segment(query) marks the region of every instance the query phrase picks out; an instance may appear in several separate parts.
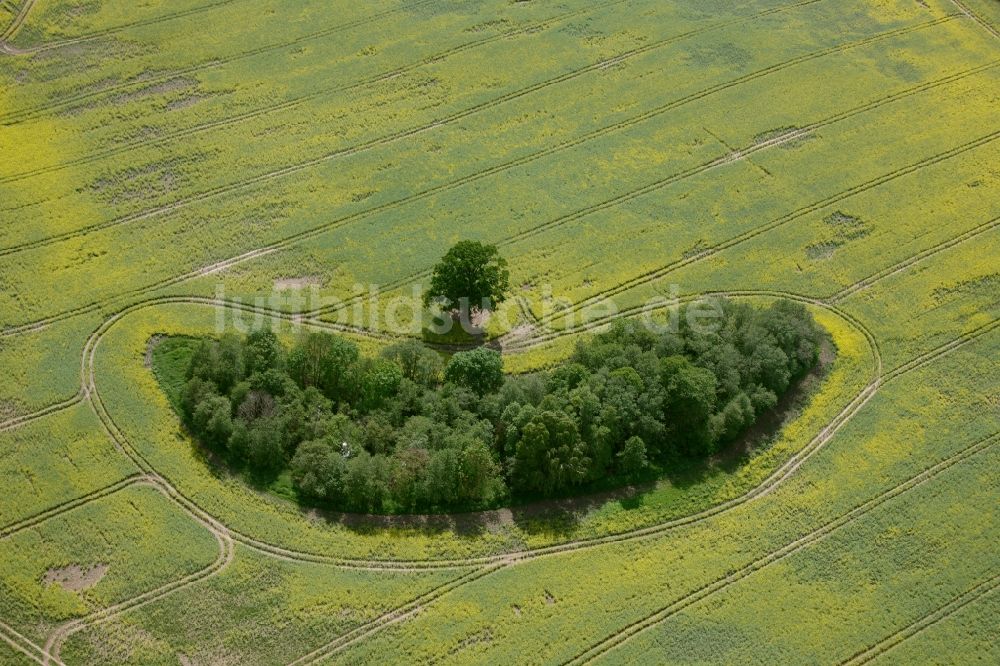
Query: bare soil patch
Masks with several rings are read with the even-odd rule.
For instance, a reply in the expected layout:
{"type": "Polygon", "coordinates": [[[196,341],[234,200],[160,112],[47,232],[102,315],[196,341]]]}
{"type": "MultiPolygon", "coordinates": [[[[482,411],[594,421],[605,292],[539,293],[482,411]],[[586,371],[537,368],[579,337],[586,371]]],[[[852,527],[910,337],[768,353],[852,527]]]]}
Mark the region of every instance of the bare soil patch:
{"type": "Polygon", "coordinates": [[[301,277],[276,279],[274,283],[274,291],[286,291],[306,288],[312,286],[320,286],[323,280],[318,276],[305,276],[301,277]]]}
{"type": "Polygon", "coordinates": [[[76,564],[59,568],[49,569],[43,577],[43,583],[47,585],[52,584],[57,584],[70,591],[80,591],[94,587],[105,576],[110,566],[106,564],[100,563],[86,568],[76,564]]]}

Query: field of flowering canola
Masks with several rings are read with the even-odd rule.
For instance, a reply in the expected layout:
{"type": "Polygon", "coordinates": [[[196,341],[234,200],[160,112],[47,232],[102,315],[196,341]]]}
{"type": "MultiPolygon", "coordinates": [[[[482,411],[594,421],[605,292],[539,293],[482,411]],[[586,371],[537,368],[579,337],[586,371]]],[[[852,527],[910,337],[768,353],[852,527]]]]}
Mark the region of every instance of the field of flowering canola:
{"type": "Polygon", "coordinates": [[[4,0],[0,2],[0,608],[0,664],[625,663],[991,663],[999,661],[1000,511],[1000,4],[993,0],[470,0],[4,0]],[[150,368],[151,342],[165,335],[212,335],[226,318],[269,321],[288,338],[299,328],[340,331],[371,351],[407,335],[390,328],[385,303],[427,281],[433,264],[457,239],[496,243],[510,264],[515,293],[487,327],[511,371],[532,371],[565,357],[577,339],[617,318],[644,315],[655,298],[715,295],[764,304],[783,298],[804,304],[829,333],[837,352],[817,387],[741,465],[714,465],[691,484],[662,481],[634,495],[568,503],[543,514],[523,508],[388,523],[308,512],[214,470],[184,431],[150,368]]]}

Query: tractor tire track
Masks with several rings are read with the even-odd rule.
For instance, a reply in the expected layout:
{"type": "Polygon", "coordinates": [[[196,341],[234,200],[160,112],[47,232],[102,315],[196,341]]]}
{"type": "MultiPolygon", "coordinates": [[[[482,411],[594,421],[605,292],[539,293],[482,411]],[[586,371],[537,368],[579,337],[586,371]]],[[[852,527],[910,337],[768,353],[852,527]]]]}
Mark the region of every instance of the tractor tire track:
{"type": "MultiPolygon", "coordinates": [[[[658,181],[660,187],[693,177],[716,168],[727,166],[747,159],[756,153],[808,135],[817,130],[861,114],[941,86],[947,85],[966,78],[997,67],[1000,61],[994,61],[984,65],[954,73],[941,78],[912,87],[786,133],[737,151],[719,157],[701,165],[668,177],[664,180],[675,179],[670,182],[658,181]]],[[[387,283],[382,287],[386,290],[395,289],[430,275],[430,271],[423,270],[387,283]]],[[[357,302],[363,296],[349,299],[338,305],[321,308],[309,312],[310,317],[344,309],[357,302]]],[[[569,218],[578,219],[588,214],[582,209],[551,221],[547,224],[555,226],[565,223],[569,218]]],[[[513,244],[522,238],[511,236],[496,241],[502,245],[513,244]]],[[[538,233],[534,227],[521,233],[532,235],[538,233]]],[[[600,300],[602,295],[598,294],[590,298],[600,300]]],[[[655,187],[656,183],[646,187],[655,187]]]]}
{"type": "Polygon", "coordinates": [[[0,529],[0,542],[26,529],[33,527],[97,500],[105,498],[127,488],[143,484],[149,485],[155,478],[148,475],[135,474],[124,479],[75,498],[55,505],[41,512],[18,521],[0,529]]]}
{"type": "Polygon", "coordinates": [[[1000,586],[1000,575],[996,575],[991,578],[980,583],[971,589],[955,597],[942,606],[927,614],[919,619],[887,637],[878,643],[854,655],[849,659],[841,662],[842,666],[858,666],[869,662],[883,655],[902,643],[923,631],[946,619],[968,605],[996,591],[1000,586]]]}
{"type": "MultiPolygon", "coordinates": [[[[127,23],[82,35],[45,44],[20,48],[2,42],[14,36],[0,36],[0,52],[4,46],[9,47],[5,52],[11,55],[30,55],[63,47],[93,40],[124,31],[131,28],[148,26],[207,11],[224,5],[243,0],[220,0],[209,4],[151,18],[127,23]]],[[[33,3],[36,0],[28,0],[33,3]]]]}
{"type": "MultiPolygon", "coordinates": [[[[345,558],[336,558],[287,549],[260,541],[231,529],[229,531],[235,540],[258,549],[307,561],[324,562],[344,567],[425,569],[430,568],[456,568],[491,565],[501,562],[511,563],[544,555],[555,554],[603,543],[610,543],[657,535],[669,529],[701,520],[747,502],[782,480],[829,440],[841,426],[861,408],[880,386],[881,363],[877,348],[872,348],[872,355],[876,359],[871,383],[842,410],[812,441],[791,457],[758,486],[742,496],[694,514],[650,527],[592,539],[579,540],[553,546],[482,557],[444,560],[360,560],[345,558]]],[[[152,474],[156,473],[152,465],[132,446],[107,413],[97,389],[94,374],[94,356],[99,341],[116,322],[120,321],[123,313],[109,320],[93,334],[84,353],[90,400],[109,433],[143,471],[152,474]]],[[[189,508],[204,518],[219,523],[195,504],[176,491],[185,503],[190,502],[189,508]]],[[[163,482],[173,489],[168,479],[163,482]]]]}
{"type": "MultiPolygon", "coordinates": [[[[418,193],[288,236],[266,248],[267,253],[292,247],[300,242],[323,234],[351,222],[407,204],[447,190],[459,187],[504,170],[525,164],[539,158],[582,143],[598,136],[644,121],[651,112],[618,123],[536,153],[418,193]]],[[[97,311],[105,304],[126,296],[145,293],[204,275],[205,268],[121,292],[104,301],[69,309],[46,318],[0,330],[0,337],[19,334],[75,316],[97,311]]],[[[997,66],[1000,60],[985,65],[962,71],[907,89],[813,124],[801,130],[812,130],[937,87],[948,84],[997,66]]],[[[780,144],[793,137],[791,132],[742,151],[739,156],[723,155],[702,169],[716,168],[747,157],[760,150],[780,144]]],[[[219,263],[226,266],[258,257],[265,250],[254,250],[219,263]]],[[[0,256],[31,247],[52,241],[36,241],[29,244],[0,250],[0,256]]],[[[423,271],[390,283],[387,287],[400,286],[427,273],[423,271]]],[[[312,316],[348,306],[358,299],[349,299],[336,308],[323,308],[306,314],[312,316]]],[[[577,310],[604,296],[597,295],[574,306],[577,310]]],[[[644,275],[648,282],[659,278],[656,271],[644,275]]],[[[780,226],[790,220],[780,220],[763,231],[780,226]]],[[[627,284],[616,287],[618,293],[632,287],[627,284]]],[[[830,205],[826,200],[812,206],[830,205]]],[[[736,238],[740,242],[748,236],[744,234],[736,238]]],[[[70,232],[76,236],[82,232],[70,232]]],[[[558,220],[546,224],[557,224],[558,220]]]]}
{"type": "Polygon", "coordinates": [[[45,664],[47,660],[53,659],[58,666],[66,666],[63,662],[55,658],[31,640],[21,634],[4,622],[0,621],[0,638],[14,649],[40,664],[45,664]]]}
{"type": "MultiPolygon", "coordinates": [[[[191,516],[214,536],[219,546],[219,553],[215,561],[201,570],[174,581],[169,582],[137,596],[107,607],[81,618],[66,623],[51,633],[45,645],[45,651],[58,660],[63,643],[76,633],[88,627],[103,624],[119,616],[126,611],[141,607],[215,576],[225,570],[236,557],[232,540],[224,530],[220,531],[213,525],[191,516]]],[[[156,481],[146,481],[172,500],[171,494],[156,481]]],[[[43,663],[48,663],[47,658],[43,663]]]]}
{"type": "Polygon", "coordinates": [[[738,570],[692,592],[638,621],[632,623],[570,659],[565,664],[583,664],[588,663],[618,647],[636,635],[661,623],[690,606],[718,593],[756,573],[806,548],[884,504],[928,482],[955,465],[994,446],[1000,437],[998,433],[974,443],[914,476],[813,531],[750,563],[738,570]]]}
{"type": "MultiPolygon", "coordinates": [[[[556,153],[624,128],[639,124],[675,108],[809,60],[816,59],[868,44],[941,24],[954,19],[954,14],[930,21],[886,32],[854,42],[824,49],[779,63],[739,78],[708,88],[627,120],[591,132],[585,135],[437,186],[345,216],[320,226],[291,235],[276,244],[282,246],[319,235],[348,223],[450,190],[556,153]]],[[[366,151],[377,145],[381,146],[422,133],[446,123],[454,122],[455,117],[447,117],[432,123],[400,132],[232,183],[218,186],[158,207],[35,240],[0,249],[0,257],[83,236],[100,230],[149,219],[218,197],[301,172],[332,160],[366,151]]],[[[505,239],[501,245],[517,242],[547,229],[626,202],[694,174],[683,172],[608,200],[584,210],[569,214],[505,239]]],[[[716,168],[737,161],[728,154],[698,169],[716,168]]],[[[539,84],[521,95],[558,83],[554,80],[539,84]]],[[[762,144],[761,149],[781,142],[776,139],[762,144]]],[[[471,115],[467,110],[453,116],[471,115]]],[[[997,65],[992,63],[984,69],[997,65]]]]}
{"type": "MultiPolygon", "coordinates": [[[[322,89],[236,115],[149,139],[141,139],[56,164],[2,177],[0,183],[16,182],[32,176],[54,172],[70,166],[86,164],[114,155],[148,146],[159,146],[177,139],[236,124],[274,112],[294,108],[307,101],[369,83],[363,81],[359,84],[322,89]]],[[[421,128],[430,129],[447,124],[555,84],[563,82],[592,71],[601,70],[665,46],[700,34],[757,19],[769,15],[787,11],[825,0],[803,0],[795,4],[713,24],[662,39],[602,60],[497,98],[478,104],[446,117],[440,118],[421,128]]],[[[522,29],[507,32],[491,39],[496,40],[538,29],[563,18],[556,17],[522,29]]],[[[456,53],[453,48],[425,58],[431,63],[437,62],[456,53]]],[[[428,62],[420,61],[414,65],[406,66],[411,69],[424,66],[428,62]]],[[[394,70],[391,75],[398,76],[400,70],[394,70]]],[[[600,7],[594,7],[587,11],[594,11],[600,7]]]]}
{"type": "Polygon", "coordinates": [[[286,42],[281,42],[259,47],[223,58],[219,58],[198,64],[173,70],[169,73],[137,80],[126,81],[96,90],[69,96],[33,107],[16,110],[0,120],[0,126],[13,126],[84,101],[134,87],[144,87],[171,80],[185,75],[217,68],[227,64],[273,51],[277,51],[306,42],[350,30],[365,24],[375,22],[390,15],[431,3],[435,0],[415,0],[408,5],[377,13],[300,36],[286,42]]]}
{"type": "Polygon", "coordinates": [[[45,407],[32,413],[21,415],[0,423],[0,432],[6,432],[20,427],[34,421],[55,413],[69,408],[78,404],[84,400],[85,396],[81,389],[72,397],[60,402],[45,407]]]}
{"type": "Polygon", "coordinates": [[[541,319],[543,325],[550,325],[555,319],[575,314],[607,298],[656,281],[679,268],[705,260],[725,250],[744,243],[763,234],[784,226],[807,215],[921,170],[991,143],[1000,137],[1000,129],[951,149],[947,150],[860,184],[851,187],[807,206],[802,207],[783,216],[705,249],[697,253],[635,277],[610,289],[583,300],[572,307],[541,319]]]}
{"type": "Polygon", "coordinates": [[[403,622],[416,616],[428,604],[456,589],[490,574],[499,569],[501,565],[476,569],[433,589],[411,601],[376,618],[340,636],[307,654],[289,663],[288,666],[303,666],[317,662],[341,651],[369,637],[387,627],[403,622]]]}
{"type": "MultiPolygon", "coordinates": [[[[426,570],[430,564],[435,568],[462,568],[473,564],[482,567],[466,577],[460,577],[403,606],[331,642],[315,657],[320,658],[337,652],[388,627],[412,618],[426,605],[469,582],[521,561],[559,554],[604,543],[622,542],[655,535],[680,524],[690,524],[733,507],[723,508],[663,524],[650,529],[638,530],[603,538],[566,543],[553,547],[511,553],[497,557],[471,558],[453,561],[414,561],[415,567],[402,570],[426,570]]],[[[194,576],[203,579],[218,572],[205,570],[183,580],[101,612],[87,621],[67,624],[53,635],[46,649],[53,646],[56,656],[64,639],[89,624],[105,621],[127,610],[152,601],[176,590],[195,583],[194,576]]],[[[197,520],[211,530],[243,542],[242,536],[231,532],[188,500],[160,476],[157,486],[197,520]]],[[[835,418],[814,441],[820,445],[831,438],[847,420],[870,400],[881,384],[877,378],[835,418]]],[[[125,438],[104,409],[96,390],[93,363],[99,337],[96,331],[88,354],[90,390],[93,404],[114,439],[125,438]]],[[[818,447],[811,451],[802,450],[805,455],[796,455],[759,486],[756,496],[765,495],[800,466],[818,447]]],[[[350,566],[347,561],[270,547],[263,552],[280,551],[285,559],[330,563],[339,566],[350,566]]],[[[918,363],[905,364],[896,370],[895,377],[912,371],[956,348],[952,342],[942,346],[942,352],[934,355],[924,354],[918,363]]],[[[385,570],[388,561],[354,561],[365,569],[385,570]]],[[[145,461],[126,440],[120,442],[123,448],[134,452],[137,457],[135,461],[142,468],[145,461]]],[[[250,539],[246,543],[252,547],[261,542],[250,539]]],[[[398,561],[391,568],[398,571],[403,561],[398,561]]],[[[739,505],[754,497],[746,497],[739,505]]],[[[871,351],[877,355],[877,348],[871,351]]]]}
{"type": "Polygon", "coordinates": [[[997,227],[1000,223],[1000,217],[996,217],[959,235],[925,249],[891,266],[870,275],[854,283],[827,297],[827,301],[834,304],[839,303],[859,292],[867,289],[876,283],[891,276],[902,272],[915,264],[981,235],[997,227]]]}
{"type": "Polygon", "coordinates": [[[8,26],[0,35],[0,41],[6,42],[13,38],[20,29],[37,0],[24,0],[20,7],[18,12],[14,17],[12,21],[8,26]]]}
{"type": "Polygon", "coordinates": [[[964,15],[978,24],[986,30],[993,36],[1000,39],[1000,32],[992,24],[988,22],[971,9],[960,0],[950,0],[964,15]]]}

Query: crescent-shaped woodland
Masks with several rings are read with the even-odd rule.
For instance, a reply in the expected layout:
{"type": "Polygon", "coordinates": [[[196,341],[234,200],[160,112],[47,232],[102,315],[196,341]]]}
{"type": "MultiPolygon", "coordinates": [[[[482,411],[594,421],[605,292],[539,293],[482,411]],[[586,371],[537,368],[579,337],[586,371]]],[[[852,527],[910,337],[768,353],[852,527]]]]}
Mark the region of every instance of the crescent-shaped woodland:
{"type": "Polygon", "coordinates": [[[998,663],[1000,600],[1000,274],[1000,7],[995,0],[528,0],[143,0],[5,0],[0,6],[0,665],[199,664],[998,663]],[[723,328],[702,335],[672,317],[704,303],[721,303],[723,328]],[[436,327],[449,321],[472,325],[472,334],[436,327]]]}

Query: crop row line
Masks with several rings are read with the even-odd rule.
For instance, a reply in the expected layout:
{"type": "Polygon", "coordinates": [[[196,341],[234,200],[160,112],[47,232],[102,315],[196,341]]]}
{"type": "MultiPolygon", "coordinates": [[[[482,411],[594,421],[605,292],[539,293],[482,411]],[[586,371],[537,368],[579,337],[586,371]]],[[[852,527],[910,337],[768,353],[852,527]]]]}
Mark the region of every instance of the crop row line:
{"type": "MultiPolygon", "coordinates": [[[[414,561],[398,560],[355,560],[335,558],[298,552],[268,544],[231,530],[234,538],[249,545],[278,554],[351,567],[370,567],[374,565],[384,568],[453,568],[493,564],[500,561],[515,561],[592,545],[656,534],[681,524],[686,524],[720,512],[751,499],[764,490],[767,486],[783,479],[791,469],[830,439],[838,427],[856,411],[879,386],[880,362],[876,362],[873,381],[817,437],[757,487],[741,497],[694,515],[679,519],[668,524],[592,539],[575,541],[560,545],[493,556],[455,560],[414,561]]],[[[96,342],[123,315],[118,315],[95,334],[87,356],[91,359],[88,369],[90,380],[90,396],[92,404],[103,405],[94,380],[92,360],[96,342]]],[[[137,464],[148,472],[154,472],[153,468],[128,442],[126,437],[120,433],[115,436],[125,448],[137,456],[137,464]]],[[[100,412],[107,414],[102,405],[100,412]]]]}
{"type": "Polygon", "coordinates": [[[49,654],[48,652],[4,622],[0,621],[0,638],[9,645],[32,660],[40,664],[46,664],[50,659],[55,661],[58,666],[66,666],[63,662],[49,654]]]}
{"type": "Polygon", "coordinates": [[[827,302],[838,303],[870,287],[881,280],[904,271],[915,264],[985,233],[1000,225],[1000,217],[995,217],[990,220],[974,227],[966,232],[936,244],[893,265],[870,275],[854,283],[827,297],[827,302]]]}
{"type": "Polygon", "coordinates": [[[949,617],[968,605],[996,591],[1000,586],[1000,575],[996,575],[980,583],[898,631],[888,636],[876,644],[854,655],[850,658],[842,662],[842,666],[857,666],[867,663],[891,650],[900,644],[949,617]]]}
{"type": "Polygon", "coordinates": [[[12,21],[0,35],[0,42],[5,42],[13,38],[20,29],[36,1],[37,0],[24,0],[20,7],[18,12],[14,17],[12,21]]]}
{"type": "Polygon", "coordinates": [[[0,529],[0,540],[6,539],[21,531],[35,526],[99,499],[103,499],[124,489],[143,483],[148,484],[153,478],[148,475],[140,474],[134,474],[116,482],[64,502],[54,505],[43,511],[23,519],[0,529]]]}
{"type": "Polygon", "coordinates": [[[332,26],[297,37],[291,40],[258,47],[224,58],[218,58],[186,67],[177,69],[161,75],[126,81],[100,89],[69,96],[33,107],[27,107],[7,115],[0,123],[4,126],[12,126],[33,118],[43,116],[48,112],[66,107],[76,103],[136,86],[148,86],[200,71],[212,69],[243,59],[285,48],[352,29],[365,24],[375,22],[392,14],[434,2],[434,0],[414,0],[407,6],[403,6],[332,26]]]}
{"type": "Polygon", "coordinates": [[[417,615],[425,606],[457,588],[473,582],[500,569],[504,565],[494,565],[476,569],[431,590],[403,605],[391,610],[372,620],[338,637],[307,654],[289,663],[288,666],[305,666],[340,652],[353,645],[388,627],[405,621],[417,615]]]}
{"type": "Polygon", "coordinates": [[[140,295],[200,277],[222,271],[236,265],[278,251],[276,247],[267,247],[249,251],[202,268],[179,275],[172,276],[141,287],[137,287],[126,290],[101,301],[93,301],[87,304],[66,310],[55,315],[21,325],[17,325],[0,330],[0,338],[41,330],[50,325],[70,318],[98,311],[104,306],[113,305],[117,300],[136,295],[140,295]]]}
{"type": "Polygon", "coordinates": [[[991,24],[984,19],[978,14],[969,8],[965,3],[960,0],[951,0],[952,3],[967,17],[971,19],[985,29],[992,35],[1000,40],[1000,32],[991,24]]]}
{"type": "Polygon", "coordinates": [[[72,397],[54,404],[45,407],[29,414],[21,415],[0,423],[0,432],[4,432],[19,428],[26,424],[56,412],[64,410],[77,404],[84,400],[85,396],[82,389],[72,397]]]}
{"type": "MultiPolygon", "coordinates": [[[[871,382],[813,441],[775,472],[756,489],[726,505],[719,505],[707,511],[715,513],[764,493],[771,486],[776,485],[793,473],[802,463],[835,434],[837,430],[873,396],[883,383],[921,367],[994,329],[998,322],[986,324],[955,339],[894,369],[884,377],[881,372],[881,357],[873,334],[859,322],[848,314],[819,300],[785,292],[753,291],[711,294],[744,297],[764,296],[781,297],[827,308],[850,322],[861,330],[871,346],[875,373],[871,382]]],[[[208,300],[184,300],[168,297],[129,307],[110,319],[92,334],[85,349],[81,370],[89,383],[83,390],[89,395],[103,426],[139,468],[148,474],[156,473],[153,467],[135,450],[117,427],[113,425],[96,392],[93,361],[97,343],[110,327],[128,313],[142,308],[166,303],[183,302],[229,308],[232,304],[214,303],[208,300]]],[[[343,566],[371,566],[371,561],[332,560],[324,556],[292,551],[256,540],[244,535],[237,535],[239,539],[254,548],[276,555],[339,564],[343,566]]],[[[462,560],[435,561],[433,565],[451,567],[490,564],[508,559],[513,555],[502,555],[497,557],[462,560]]],[[[605,540],[644,536],[664,530],[665,524],[641,530],[608,536],[605,540]]],[[[513,554],[514,557],[535,556],[549,552],[554,548],[563,549],[569,544],[513,554]]],[[[397,567],[415,566],[422,568],[427,566],[427,561],[400,561],[392,563],[397,567]]],[[[227,529],[194,504],[203,520],[211,520],[221,529],[227,529]]],[[[681,519],[675,524],[684,524],[711,514],[697,515],[681,519]]],[[[293,316],[286,313],[269,312],[268,316],[293,316]]],[[[379,562],[377,568],[384,568],[385,563],[379,562]]]]}
{"type": "MultiPolygon", "coordinates": [[[[247,178],[216,186],[157,207],[38,239],[17,244],[0,249],[0,256],[45,246],[105,229],[152,218],[186,208],[190,205],[210,200],[304,171],[340,158],[356,155],[378,147],[382,147],[452,123],[491,108],[606,67],[610,62],[621,62],[651,48],[656,48],[699,32],[693,31],[610,58],[605,59],[483,102],[420,125],[395,132],[247,178]]],[[[695,93],[629,119],[609,125],[532,153],[391,201],[350,214],[313,228],[284,238],[279,244],[311,237],[365,217],[423,199],[431,195],[459,187],[585,143],[602,136],[644,122],[665,112],[718,91],[747,81],[799,63],[803,58],[828,56],[832,51],[859,46],[861,42],[852,43],[823,50],[774,65],[746,76],[695,93]]],[[[901,30],[911,31],[919,28],[912,26],[876,36],[881,39],[893,36],[901,30]]],[[[805,0],[810,3],[820,0],[805,0]]]]}
{"type": "MultiPolygon", "coordinates": [[[[1000,59],[983,65],[953,73],[941,78],[912,87],[834,115],[822,120],[755,144],[743,149],[726,154],[680,173],[676,173],[645,187],[655,189],[684,180],[716,168],[730,165],[748,158],[758,152],[805,136],[822,128],[878,108],[939,87],[944,86],[994,68],[1000,65],[1000,59]]],[[[392,290],[429,275],[429,270],[421,270],[388,283],[383,287],[392,290]]],[[[558,226],[587,215],[587,209],[581,209],[545,223],[541,226],[558,226]]],[[[348,299],[340,304],[317,309],[307,314],[314,316],[347,308],[363,296],[348,299]]],[[[626,286],[614,294],[601,292],[575,305],[576,310],[630,288],[626,286]]],[[[510,245],[524,238],[516,236],[510,236],[496,241],[502,245],[510,245]]],[[[764,231],[767,231],[792,221],[780,218],[764,231]]],[[[521,233],[526,237],[540,233],[540,227],[534,227],[521,233]]],[[[637,190],[621,196],[631,197],[641,196],[642,192],[637,190]]],[[[698,260],[706,258],[713,253],[698,256],[698,260]]],[[[637,118],[622,122],[631,124],[637,118]]],[[[650,274],[646,272],[636,280],[650,274]]],[[[603,206],[606,202],[594,206],[603,206]]],[[[662,270],[672,265],[657,269],[662,270]]]]}
{"type": "MultiPolygon", "coordinates": [[[[89,373],[91,403],[105,428],[140,468],[157,475],[152,483],[213,533],[219,540],[233,537],[242,542],[242,535],[234,533],[203,511],[178,491],[165,479],[156,473],[144,458],[134,449],[106,411],[97,391],[94,373],[94,357],[101,335],[107,332],[108,325],[103,332],[96,331],[88,342],[89,351],[85,350],[83,362],[89,373]]],[[[104,621],[126,610],[149,602],[218,572],[206,569],[180,581],[163,586],[147,594],[98,612],[84,620],[79,620],[69,623],[52,635],[46,649],[53,646],[56,655],[62,642],[68,636],[89,624],[104,621]]],[[[510,564],[547,555],[559,554],[579,546],[585,542],[563,544],[555,548],[546,548],[509,554],[485,561],[481,558],[472,558],[463,561],[465,565],[474,564],[484,565],[488,568],[480,571],[482,576],[510,564]],[[493,569],[488,569],[489,565],[498,565],[493,569]]],[[[841,412],[814,441],[824,442],[833,436],[840,427],[870,399],[878,389],[881,382],[875,380],[841,412]]],[[[799,466],[813,451],[795,462],[791,469],[780,469],[760,486],[767,486],[769,481],[780,482],[799,466]]],[[[417,611],[409,612],[405,609],[395,614],[391,613],[383,617],[390,625],[399,622],[413,615],[417,611]]],[[[897,376],[913,370],[934,359],[925,354],[926,359],[921,364],[907,364],[896,371],[897,376]]],[[[633,539],[651,535],[651,530],[635,530],[629,537],[633,539]]],[[[459,578],[448,589],[440,590],[436,598],[463,584],[459,578]]],[[[942,346],[943,352],[933,358],[938,357],[960,346],[950,343],[942,346]]],[[[355,642],[355,640],[335,641],[333,647],[339,649],[355,642]]],[[[387,624],[380,624],[364,631],[363,636],[368,636],[387,624]]],[[[383,568],[386,562],[368,561],[368,568],[383,568]],[[372,563],[381,566],[371,567],[372,563]]],[[[330,560],[305,554],[306,558],[292,557],[307,561],[330,560]]],[[[690,516],[686,521],[671,521],[676,524],[689,524],[699,519],[690,516]]],[[[588,540],[587,545],[612,542],[608,539],[588,540]]],[[[251,539],[246,544],[255,547],[256,542],[251,539]]],[[[287,557],[293,552],[280,549],[287,557]]],[[[113,324],[121,315],[108,320],[113,324]]],[[[612,541],[626,540],[619,536],[612,541]]],[[[219,565],[218,571],[226,565],[219,565]]]]}
{"type": "Polygon", "coordinates": [[[995,434],[972,444],[885,492],[867,501],[817,529],[754,561],[740,569],[694,591],[638,621],[632,623],[572,658],[565,664],[583,664],[588,663],[618,647],[638,634],[660,624],[690,606],[718,593],[756,573],[779,562],[819,541],[889,501],[907,493],[935,478],[948,469],[995,445],[1000,434],[995,434]]]}
{"type": "MultiPolygon", "coordinates": [[[[320,235],[341,225],[442,191],[463,185],[513,165],[508,163],[477,174],[470,175],[452,183],[444,184],[404,198],[324,224],[314,228],[288,236],[268,247],[267,251],[275,251],[294,246],[298,242],[320,235]]],[[[168,278],[121,292],[102,302],[96,301],[86,305],[68,309],[60,313],[38,320],[0,330],[0,338],[25,332],[75,316],[95,311],[111,300],[161,289],[205,274],[204,268],[181,275],[168,278]]],[[[682,265],[706,258],[721,250],[749,239],[756,235],[750,232],[740,235],[695,256],[639,276],[602,294],[614,295],[642,283],[652,281],[682,265]]],[[[962,77],[969,76],[1000,63],[999,61],[990,64],[956,73],[925,85],[944,85],[962,77]]],[[[906,168],[916,170],[932,163],[938,158],[944,159],[974,147],[968,144],[928,159],[906,168]]],[[[904,174],[898,170],[869,183],[856,187],[869,189],[904,174]]],[[[259,256],[262,250],[253,250],[220,263],[234,263],[259,256]]],[[[787,223],[790,219],[780,218],[756,232],[762,233],[787,223]]],[[[575,311],[605,296],[599,294],[573,306],[575,311]]],[[[896,95],[902,96],[919,93],[924,86],[918,86],[908,91],[902,91],[896,95]]],[[[816,209],[839,199],[824,200],[812,205],[811,209],[816,209]]],[[[844,198],[858,192],[849,190],[840,195],[844,198]]],[[[530,156],[515,161],[522,164],[530,160],[530,156]]],[[[888,103],[894,99],[885,98],[879,102],[888,103]]],[[[328,309],[321,309],[307,315],[314,315],[328,309]]],[[[792,215],[805,213],[801,209],[792,215]]],[[[547,150],[554,153],[559,148],[547,150]]],[[[4,249],[0,255],[10,252],[4,249]]],[[[854,110],[857,114],[863,110],[854,110]]],[[[990,139],[997,137],[995,133],[990,139]]]]}
{"type": "Polygon", "coordinates": [[[679,268],[698,262],[778,228],[812,213],[903,177],[993,142],[1000,137],[1000,129],[958,146],[936,154],[844,190],[791,212],[766,224],[759,226],[691,255],[642,274],[581,301],[569,308],[541,318],[542,324],[548,325],[558,318],[574,314],[607,298],[656,281],[679,268]]]}
{"type": "MultiPolygon", "coordinates": [[[[563,74],[473,106],[420,127],[398,132],[369,142],[343,149],[349,151],[362,147],[370,147],[380,141],[388,142],[424,130],[436,128],[555,84],[567,81],[589,72],[603,69],[664,46],[699,34],[821,1],[817,0],[803,0],[793,5],[775,8],[747,16],[716,23],[649,43],[563,74]]],[[[351,84],[320,89],[232,116],[148,139],[140,139],[56,164],[10,175],[0,178],[0,183],[15,182],[31,176],[57,171],[66,167],[89,163],[103,158],[150,145],[163,145],[173,140],[232,125],[270,113],[294,108],[306,101],[371,83],[368,79],[351,84]]],[[[428,64],[438,62],[454,54],[479,45],[521,34],[530,34],[549,24],[564,20],[565,16],[557,16],[532,25],[442,51],[399,69],[379,75],[375,80],[379,81],[428,64]]],[[[354,154],[337,152],[331,155],[354,154]]],[[[586,11],[594,11],[598,7],[592,7],[586,11]]]]}
{"type": "MultiPolygon", "coordinates": [[[[7,53],[11,55],[29,55],[83,42],[90,41],[135,27],[147,26],[206,11],[223,5],[230,4],[237,0],[220,0],[208,4],[156,17],[120,24],[116,26],[82,35],[53,42],[30,47],[17,48],[11,45],[7,53]]],[[[12,35],[0,39],[0,41],[12,38],[12,35]]],[[[36,0],[28,0],[32,3],[36,0]]]]}
{"type": "MultiPolygon", "coordinates": [[[[219,552],[215,560],[205,568],[121,602],[101,609],[82,618],[72,620],[62,625],[50,634],[45,645],[45,651],[58,660],[63,643],[74,634],[88,627],[106,623],[128,610],[134,610],[217,575],[227,568],[235,558],[233,542],[225,530],[219,530],[214,526],[192,515],[194,519],[205,527],[215,538],[219,547],[219,552]]],[[[161,492],[180,507],[172,495],[156,481],[143,481],[161,492]]],[[[48,664],[47,658],[43,663],[48,664]]]]}

